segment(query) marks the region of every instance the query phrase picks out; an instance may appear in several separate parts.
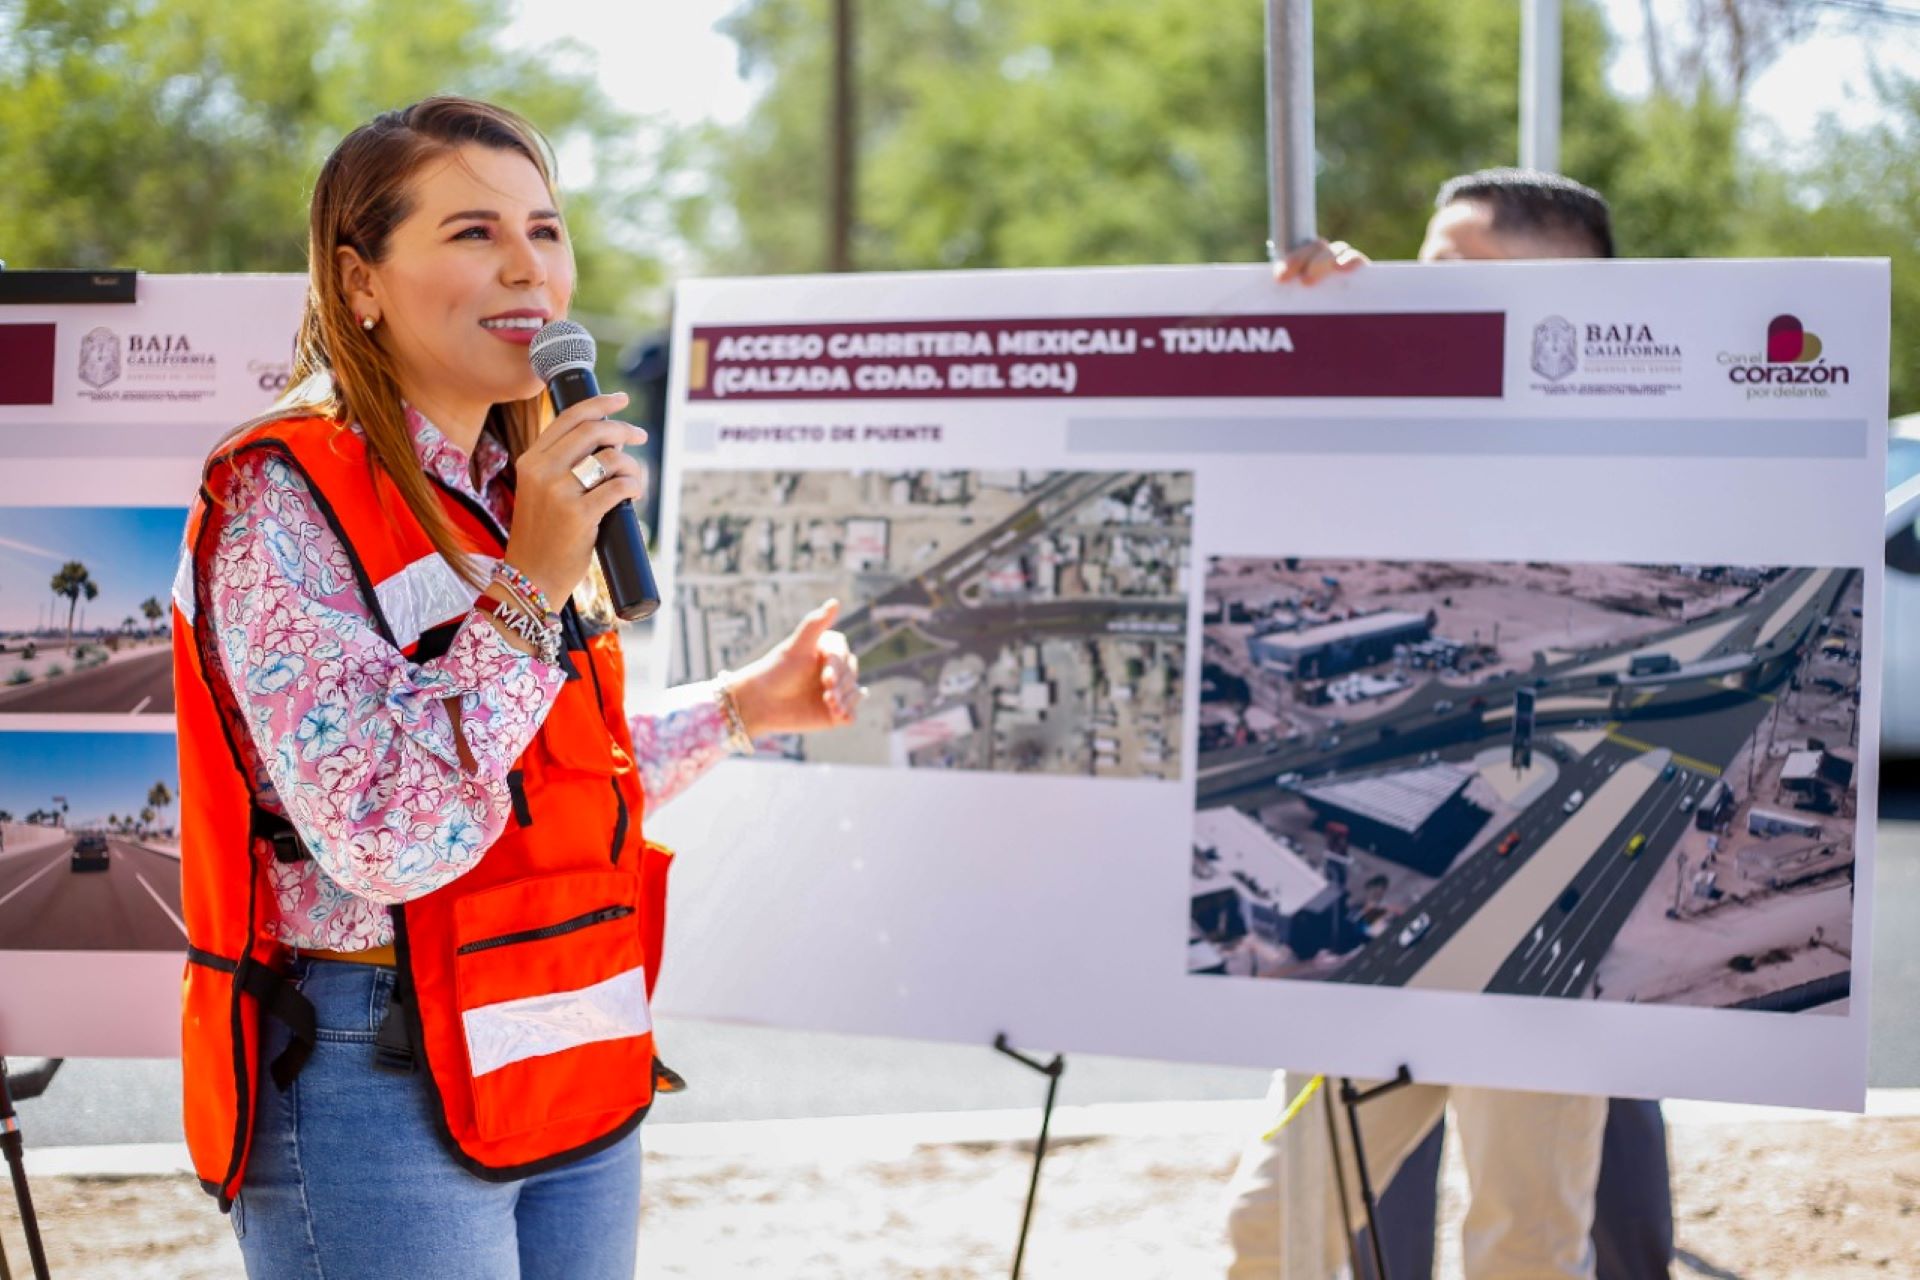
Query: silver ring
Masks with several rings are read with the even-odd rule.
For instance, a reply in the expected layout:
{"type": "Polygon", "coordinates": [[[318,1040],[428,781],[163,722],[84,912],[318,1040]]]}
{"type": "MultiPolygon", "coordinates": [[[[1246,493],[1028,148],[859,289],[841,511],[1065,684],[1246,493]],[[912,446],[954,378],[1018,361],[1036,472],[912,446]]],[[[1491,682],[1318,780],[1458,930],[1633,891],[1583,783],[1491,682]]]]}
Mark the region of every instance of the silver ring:
{"type": "Polygon", "coordinates": [[[590,491],[606,480],[610,472],[596,454],[587,457],[572,467],[571,472],[582,485],[584,491],[590,491]]]}

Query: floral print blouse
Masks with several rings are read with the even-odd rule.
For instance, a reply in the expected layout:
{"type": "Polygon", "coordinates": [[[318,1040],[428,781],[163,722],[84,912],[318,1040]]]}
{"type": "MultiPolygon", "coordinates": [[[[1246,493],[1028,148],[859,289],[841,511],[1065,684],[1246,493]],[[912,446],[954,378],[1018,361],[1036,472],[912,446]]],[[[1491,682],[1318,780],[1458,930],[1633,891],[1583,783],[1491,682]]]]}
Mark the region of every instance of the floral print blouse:
{"type": "MultiPolygon", "coordinates": [[[[220,523],[207,586],[223,669],[250,733],[241,748],[260,803],[290,820],[313,857],[296,863],[271,862],[278,913],[271,929],[281,942],[301,948],[354,952],[392,942],[389,906],[430,893],[472,868],[503,829],[511,806],[507,775],[542,723],[564,680],[563,672],[513,648],[482,615],[470,612],[442,657],[415,664],[379,635],[341,545],[301,475],[276,455],[252,455],[235,466],[220,523]],[[464,739],[475,767],[463,767],[456,734],[464,739]],[[461,707],[457,731],[445,703],[456,697],[461,707]]],[[[629,720],[649,808],[657,808],[729,753],[727,728],[714,685],[705,682],[670,690],[660,705],[629,720]]],[[[511,521],[512,493],[502,477],[509,458],[496,440],[482,435],[472,459],[411,407],[407,418],[418,461],[444,484],[479,499],[504,527],[511,521]]]]}

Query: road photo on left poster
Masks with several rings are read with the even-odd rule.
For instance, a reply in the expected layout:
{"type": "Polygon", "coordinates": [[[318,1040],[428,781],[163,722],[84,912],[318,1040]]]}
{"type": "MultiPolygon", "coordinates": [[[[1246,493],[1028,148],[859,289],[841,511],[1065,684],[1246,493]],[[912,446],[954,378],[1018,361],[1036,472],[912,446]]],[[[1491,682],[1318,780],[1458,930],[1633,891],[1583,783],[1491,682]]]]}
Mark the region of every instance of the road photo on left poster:
{"type": "Polygon", "coordinates": [[[187,512],[181,507],[16,507],[0,507],[0,717],[31,714],[172,716],[173,708],[169,601],[187,512]]]}
{"type": "Polygon", "coordinates": [[[688,471],[682,489],[676,599],[676,680],[704,678],[745,663],[777,641],[817,603],[834,596],[869,693],[854,727],[831,735],[770,743],[765,749],[794,759],[913,768],[1113,777],[1179,778],[1193,481],[1190,473],[1001,470],[895,471],[688,471]]]}
{"type": "Polygon", "coordinates": [[[180,902],[180,855],[176,829],[178,778],[175,738],[171,733],[12,731],[0,735],[7,766],[0,774],[0,951],[181,951],[186,942],[180,902]]]}
{"type": "Polygon", "coordinates": [[[1785,1011],[1834,1011],[1850,992],[1863,600],[1860,573],[1819,567],[1438,562],[1213,557],[1207,570],[1188,969],[1199,972],[1487,993],[1785,1011]]]}

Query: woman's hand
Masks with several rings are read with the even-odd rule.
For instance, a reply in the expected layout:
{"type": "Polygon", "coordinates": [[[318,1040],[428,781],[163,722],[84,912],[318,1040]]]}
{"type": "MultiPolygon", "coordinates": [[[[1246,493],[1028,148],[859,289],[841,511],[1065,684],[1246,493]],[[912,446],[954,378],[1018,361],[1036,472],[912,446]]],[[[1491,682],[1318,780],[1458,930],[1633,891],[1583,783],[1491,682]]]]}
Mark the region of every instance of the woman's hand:
{"type": "Polygon", "coordinates": [[[1329,242],[1322,238],[1317,238],[1290,251],[1275,267],[1275,281],[1283,284],[1294,280],[1310,286],[1334,274],[1346,274],[1368,263],[1370,259],[1363,253],[1342,241],[1329,242]]]}
{"type": "Polygon", "coordinates": [[[809,613],[783,642],[734,676],[730,685],[748,736],[815,731],[849,724],[865,691],[858,684],[858,659],[851,654],[844,634],[829,629],[838,612],[838,601],[830,599],[809,613]]]}
{"type": "Polygon", "coordinates": [[[647,440],[646,431],[605,417],[627,404],[628,396],[616,392],[587,399],[561,412],[534,443],[517,459],[514,519],[504,558],[534,582],[557,606],[586,575],[600,520],[618,502],[645,496],[641,465],[623,449],[647,440]],[[589,492],[571,469],[595,453],[608,474],[589,492]]]}

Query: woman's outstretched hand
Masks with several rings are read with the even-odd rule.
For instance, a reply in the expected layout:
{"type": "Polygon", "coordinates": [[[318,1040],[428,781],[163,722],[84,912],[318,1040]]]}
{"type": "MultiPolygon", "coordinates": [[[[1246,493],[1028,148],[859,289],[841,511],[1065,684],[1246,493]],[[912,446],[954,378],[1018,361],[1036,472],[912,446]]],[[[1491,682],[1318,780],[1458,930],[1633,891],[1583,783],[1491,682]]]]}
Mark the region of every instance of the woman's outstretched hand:
{"type": "Polygon", "coordinates": [[[817,731],[849,724],[864,693],[858,682],[858,663],[842,633],[830,629],[839,611],[838,601],[830,599],[810,612],[783,642],[734,676],[730,685],[749,736],[817,731]]]}

